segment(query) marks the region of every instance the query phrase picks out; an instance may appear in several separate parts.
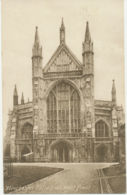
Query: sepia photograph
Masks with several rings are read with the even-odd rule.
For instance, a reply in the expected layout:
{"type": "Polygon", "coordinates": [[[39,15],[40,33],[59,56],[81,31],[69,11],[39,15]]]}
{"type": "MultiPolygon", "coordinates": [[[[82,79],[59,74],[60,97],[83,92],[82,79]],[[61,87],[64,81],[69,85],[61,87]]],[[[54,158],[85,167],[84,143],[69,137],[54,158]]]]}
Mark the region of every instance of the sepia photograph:
{"type": "Polygon", "coordinates": [[[26,0],[2,0],[2,31],[1,29],[2,38],[2,117],[3,163],[3,194],[126,194],[126,157],[125,114],[125,86],[124,21],[124,0],[26,0]]]}

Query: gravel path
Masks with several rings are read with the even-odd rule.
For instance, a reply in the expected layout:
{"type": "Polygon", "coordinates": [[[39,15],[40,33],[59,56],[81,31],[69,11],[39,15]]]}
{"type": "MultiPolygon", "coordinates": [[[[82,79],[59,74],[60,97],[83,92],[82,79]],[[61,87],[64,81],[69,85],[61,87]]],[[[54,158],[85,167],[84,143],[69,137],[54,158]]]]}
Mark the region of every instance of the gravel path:
{"type": "Polygon", "coordinates": [[[55,174],[45,178],[37,181],[24,187],[12,192],[14,194],[18,193],[23,194],[28,194],[26,193],[33,194],[62,194],[73,193],[88,193],[86,194],[92,193],[97,194],[95,193],[100,193],[99,179],[98,176],[97,169],[105,167],[112,165],[108,163],[36,163],[31,165],[53,167],[57,167],[64,168],[64,170],[55,174]]]}

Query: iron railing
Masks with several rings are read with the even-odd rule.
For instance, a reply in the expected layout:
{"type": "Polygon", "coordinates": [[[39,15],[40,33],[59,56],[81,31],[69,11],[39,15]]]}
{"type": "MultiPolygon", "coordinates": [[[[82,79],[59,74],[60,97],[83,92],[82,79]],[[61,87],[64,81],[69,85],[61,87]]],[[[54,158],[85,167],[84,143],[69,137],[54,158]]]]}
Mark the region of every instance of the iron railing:
{"type": "Polygon", "coordinates": [[[9,157],[4,157],[4,164],[3,162],[4,168],[3,166],[4,170],[4,177],[12,177],[13,175],[13,162],[11,158],[9,157]]]}

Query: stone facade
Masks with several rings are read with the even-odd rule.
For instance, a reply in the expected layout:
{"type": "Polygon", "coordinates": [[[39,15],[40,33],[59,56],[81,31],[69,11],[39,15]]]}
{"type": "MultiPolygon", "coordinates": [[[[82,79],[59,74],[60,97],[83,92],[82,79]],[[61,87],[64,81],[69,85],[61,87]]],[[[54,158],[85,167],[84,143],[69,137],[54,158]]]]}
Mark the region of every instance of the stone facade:
{"type": "Polygon", "coordinates": [[[9,116],[9,123],[6,136],[10,135],[9,141],[10,145],[10,152],[11,158],[14,158],[18,161],[23,160],[25,155],[28,156],[32,154],[32,161],[39,161],[82,162],[107,161],[111,162],[114,160],[117,152],[116,147],[118,143],[118,130],[119,122],[121,119],[123,111],[122,107],[118,107],[116,103],[116,90],[114,80],[112,87],[112,97],[111,101],[94,100],[94,58],[93,45],[90,34],[88,21],[86,25],[85,39],[82,45],[82,63],[78,60],[68,47],[66,44],[65,35],[65,27],[62,19],[62,23],[60,29],[60,44],[47,64],[43,68],[42,65],[43,59],[42,52],[42,48],[39,41],[38,30],[36,26],[35,39],[32,52],[32,74],[33,96],[33,101],[31,102],[24,103],[24,98],[22,93],[21,104],[18,103],[18,94],[15,86],[13,101],[14,107],[9,116]]]}
{"type": "Polygon", "coordinates": [[[126,165],[126,153],[125,148],[126,150],[125,145],[126,147],[125,142],[125,123],[123,124],[121,124],[118,131],[119,137],[119,157],[120,159],[119,160],[122,168],[125,169],[126,165]]]}

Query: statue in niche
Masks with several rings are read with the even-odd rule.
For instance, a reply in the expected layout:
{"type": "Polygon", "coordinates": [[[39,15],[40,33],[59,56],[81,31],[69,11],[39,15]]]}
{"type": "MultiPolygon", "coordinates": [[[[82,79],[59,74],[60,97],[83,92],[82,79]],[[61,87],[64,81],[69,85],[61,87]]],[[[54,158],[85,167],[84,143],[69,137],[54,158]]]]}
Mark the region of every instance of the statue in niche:
{"type": "Polygon", "coordinates": [[[84,88],[86,83],[85,80],[85,79],[84,77],[81,81],[80,88],[84,88]]]}
{"type": "Polygon", "coordinates": [[[113,127],[116,128],[117,128],[117,119],[114,119],[112,123],[113,123],[113,127]]]}
{"type": "Polygon", "coordinates": [[[90,87],[90,86],[89,82],[86,82],[86,89],[89,89],[90,87]]]}

